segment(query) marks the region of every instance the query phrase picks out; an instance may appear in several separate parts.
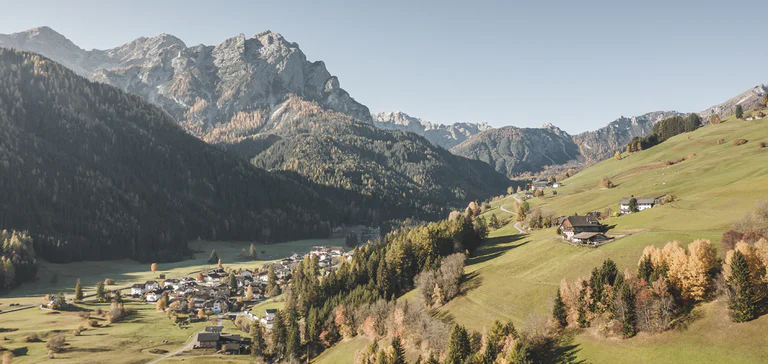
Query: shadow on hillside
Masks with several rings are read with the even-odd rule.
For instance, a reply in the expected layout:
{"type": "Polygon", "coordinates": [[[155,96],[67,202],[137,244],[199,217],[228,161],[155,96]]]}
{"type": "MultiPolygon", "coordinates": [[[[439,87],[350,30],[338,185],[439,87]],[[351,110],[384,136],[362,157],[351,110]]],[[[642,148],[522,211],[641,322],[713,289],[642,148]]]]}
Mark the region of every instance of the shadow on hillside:
{"type": "Polygon", "coordinates": [[[587,364],[587,360],[577,360],[577,354],[580,350],[579,345],[574,343],[574,338],[573,333],[565,333],[554,338],[550,339],[543,345],[539,351],[533,353],[533,361],[537,363],[551,363],[555,364],[566,363],[578,363],[587,364]]]}
{"type": "Polygon", "coordinates": [[[528,243],[527,241],[522,243],[512,244],[527,237],[527,234],[516,234],[514,235],[509,235],[486,239],[485,244],[471,257],[467,261],[467,265],[472,265],[484,262],[499,257],[509,250],[519,247],[528,243]]]}
{"type": "Polygon", "coordinates": [[[455,324],[455,319],[454,315],[444,310],[441,310],[433,309],[431,310],[430,311],[430,315],[439,320],[447,324],[451,325],[455,324]]]}

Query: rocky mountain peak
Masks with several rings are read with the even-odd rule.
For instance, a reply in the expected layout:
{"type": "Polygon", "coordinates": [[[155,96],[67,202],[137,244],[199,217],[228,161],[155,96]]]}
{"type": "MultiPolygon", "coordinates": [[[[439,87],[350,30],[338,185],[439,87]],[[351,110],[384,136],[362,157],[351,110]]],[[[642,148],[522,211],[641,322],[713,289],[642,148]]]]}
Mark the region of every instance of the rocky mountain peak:
{"type": "MultiPolygon", "coordinates": [[[[178,37],[165,33],[152,37],[141,37],[112,49],[84,51],[63,36],[46,27],[42,27],[11,35],[0,35],[0,45],[40,53],[93,80],[109,84],[139,95],[163,108],[179,122],[195,134],[201,136],[222,125],[232,122],[241,123],[243,119],[259,125],[256,130],[276,124],[263,119],[294,96],[317,104],[321,107],[344,113],[363,122],[372,122],[368,108],[355,101],[340,85],[339,79],[329,73],[323,62],[309,62],[297,44],[286,40],[282,35],[269,31],[260,32],[250,37],[239,34],[213,46],[200,45],[189,47],[178,37]]],[[[249,133],[255,131],[253,126],[248,126],[249,133]]]]}

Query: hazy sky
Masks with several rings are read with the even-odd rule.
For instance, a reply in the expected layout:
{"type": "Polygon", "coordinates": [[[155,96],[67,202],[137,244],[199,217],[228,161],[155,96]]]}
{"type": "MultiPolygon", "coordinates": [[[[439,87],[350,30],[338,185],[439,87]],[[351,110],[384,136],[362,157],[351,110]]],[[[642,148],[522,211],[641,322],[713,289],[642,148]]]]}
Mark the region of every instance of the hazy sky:
{"type": "Polygon", "coordinates": [[[768,83],[768,33],[764,24],[768,9],[768,1],[741,1],[731,6],[728,2],[690,1],[611,1],[600,2],[580,1],[360,1],[168,1],[157,0],[105,1],[0,0],[0,33],[11,33],[46,24],[84,48],[110,48],[139,37],[169,32],[190,44],[215,44],[240,33],[251,35],[267,29],[283,34],[289,41],[297,42],[310,60],[324,60],[331,73],[339,76],[342,87],[374,112],[399,110],[435,122],[486,121],[494,125],[538,126],[549,121],[572,133],[597,128],[622,115],[630,116],[658,110],[698,111],[725,100],[757,84],[768,83]]]}

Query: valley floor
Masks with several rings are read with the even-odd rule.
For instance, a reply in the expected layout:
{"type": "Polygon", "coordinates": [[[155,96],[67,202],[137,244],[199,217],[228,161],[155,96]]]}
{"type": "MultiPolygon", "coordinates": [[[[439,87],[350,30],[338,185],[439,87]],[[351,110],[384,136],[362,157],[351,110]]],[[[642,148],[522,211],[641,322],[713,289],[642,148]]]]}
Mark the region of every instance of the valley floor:
{"type": "MultiPolygon", "coordinates": [[[[207,263],[211,249],[215,249],[225,267],[256,269],[265,263],[287,257],[293,252],[305,254],[315,245],[343,245],[343,239],[313,239],[274,244],[255,244],[261,259],[255,261],[241,257],[241,249],[249,249],[250,243],[241,242],[191,242],[190,247],[201,252],[195,254],[196,259],[160,264],[157,272],[150,272],[149,265],[130,260],[108,261],[91,261],[63,264],[42,262],[38,281],[27,283],[0,298],[0,310],[12,310],[11,304],[36,305],[32,308],[13,312],[0,313],[0,346],[11,350],[27,347],[28,353],[13,359],[13,363],[35,363],[46,361],[48,350],[45,343],[50,336],[60,332],[65,333],[67,345],[63,353],[56,354],[55,361],[62,363],[146,363],[164,355],[151,353],[152,349],[161,349],[171,353],[185,346],[193,335],[204,329],[209,322],[192,323],[189,328],[181,329],[166,317],[165,313],[156,311],[155,305],[132,299],[126,298],[126,307],[136,309],[136,313],[123,322],[97,328],[87,328],[78,336],[73,336],[73,330],[86,324],[77,312],[55,312],[37,308],[45,294],[65,293],[68,301],[73,293],[76,280],[80,278],[86,295],[94,293],[97,282],[110,278],[116,281],[109,289],[128,287],[133,284],[157,278],[160,273],[168,277],[193,276],[201,271],[214,266],[207,263]],[[25,336],[36,334],[41,338],[42,342],[25,342],[25,336]],[[50,282],[55,275],[55,283],[50,282]]],[[[186,352],[181,355],[167,359],[162,362],[180,361],[197,363],[212,362],[252,362],[253,358],[247,355],[213,355],[201,356],[196,352],[186,352]]],[[[256,313],[268,308],[281,307],[282,303],[279,295],[276,299],[268,299],[253,307],[256,313]]],[[[76,305],[82,310],[109,310],[109,304],[99,303],[84,303],[76,305]]],[[[230,320],[222,320],[226,332],[241,333],[230,320]]],[[[101,324],[105,323],[104,318],[98,318],[101,324]]]]}

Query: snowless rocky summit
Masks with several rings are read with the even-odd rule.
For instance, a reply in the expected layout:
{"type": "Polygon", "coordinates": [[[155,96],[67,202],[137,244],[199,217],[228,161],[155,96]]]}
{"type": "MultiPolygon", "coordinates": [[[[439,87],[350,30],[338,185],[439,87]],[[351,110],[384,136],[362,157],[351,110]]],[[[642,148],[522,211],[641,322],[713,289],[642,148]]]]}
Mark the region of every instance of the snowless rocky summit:
{"type": "Polygon", "coordinates": [[[127,91],[141,95],[149,101],[159,105],[194,134],[204,134],[219,125],[232,122],[247,123],[248,132],[258,132],[265,128],[275,127],[276,122],[270,118],[293,96],[315,103],[319,106],[343,113],[365,122],[372,122],[368,107],[357,102],[340,87],[339,80],[328,72],[323,61],[310,62],[296,43],[288,42],[281,34],[265,31],[250,37],[240,34],[215,46],[199,45],[189,47],[181,40],[165,33],[151,38],[142,37],[113,49],[85,51],[47,26],[9,35],[0,35],[0,47],[8,47],[39,53],[93,80],[110,84],[127,91]]]}
{"type": "Polygon", "coordinates": [[[449,149],[459,144],[468,138],[481,132],[492,128],[489,124],[484,123],[459,122],[448,125],[433,123],[416,117],[412,117],[405,113],[397,111],[395,112],[384,112],[376,113],[372,115],[374,123],[378,128],[412,132],[423,136],[433,144],[444,148],[449,149]]]}

